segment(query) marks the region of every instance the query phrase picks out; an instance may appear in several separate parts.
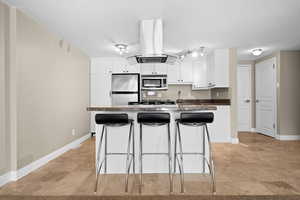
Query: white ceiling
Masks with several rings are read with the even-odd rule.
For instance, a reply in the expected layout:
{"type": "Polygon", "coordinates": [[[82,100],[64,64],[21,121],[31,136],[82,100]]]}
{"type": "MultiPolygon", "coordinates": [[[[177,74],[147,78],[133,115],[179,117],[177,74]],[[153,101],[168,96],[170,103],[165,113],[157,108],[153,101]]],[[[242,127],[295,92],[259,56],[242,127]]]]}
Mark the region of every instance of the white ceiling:
{"type": "Polygon", "coordinates": [[[265,50],[263,56],[277,50],[300,50],[300,0],[105,0],[5,0],[10,4],[15,6],[30,15],[49,29],[55,32],[71,43],[82,49],[91,57],[118,56],[113,47],[114,43],[138,44],[138,23],[140,19],[162,18],[164,23],[164,51],[176,51],[203,46],[211,48],[234,47],[238,48],[239,59],[244,60],[248,59],[252,60],[256,58],[250,54],[249,49],[260,47],[265,50]]]}

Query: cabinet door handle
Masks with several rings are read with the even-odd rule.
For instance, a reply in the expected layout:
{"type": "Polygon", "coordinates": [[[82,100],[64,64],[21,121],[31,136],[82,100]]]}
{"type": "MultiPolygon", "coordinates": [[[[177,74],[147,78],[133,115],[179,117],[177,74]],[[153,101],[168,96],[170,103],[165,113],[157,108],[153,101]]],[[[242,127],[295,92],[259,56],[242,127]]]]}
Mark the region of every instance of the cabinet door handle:
{"type": "Polygon", "coordinates": [[[250,101],[251,100],[247,99],[246,98],[245,103],[249,103],[250,101]]]}
{"type": "Polygon", "coordinates": [[[256,103],[259,103],[259,100],[257,98],[256,103]]]}

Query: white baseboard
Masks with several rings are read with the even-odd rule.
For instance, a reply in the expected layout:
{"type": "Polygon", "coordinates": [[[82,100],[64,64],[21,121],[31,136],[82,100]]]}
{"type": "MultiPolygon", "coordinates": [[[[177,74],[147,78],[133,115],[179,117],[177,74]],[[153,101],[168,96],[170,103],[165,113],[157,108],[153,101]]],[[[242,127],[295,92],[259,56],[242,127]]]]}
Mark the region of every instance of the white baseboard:
{"type": "Polygon", "coordinates": [[[11,172],[8,172],[0,176],[0,187],[11,181],[11,172]]]}
{"type": "Polygon", "coordinates": [[[234,144],[239,144],[239,138],[231,138],[231,143],[234,144]]]}
{"type": "Polygon", "coordinates": [[[255,128],[251,128],[251,132],[257,132],[255,128]]]}
{"type": "Polygon", "coordinates": [[[284,141],[287,141],[300,140],[300,135],[276,135],[276,139],[284,141]]]}
{"type": "MultiPolygon", "coordinates": [[[[90,133],[83,136],[55,151],[35,161],[16,171],[12,171],[2,176],[6,176],[3,179],[4,181],[7,176],[9,176],[9,178],[8,182],[13,181],[15,181],[21,178],[35,170],[46,164],[50,161],[56,158],[69,150],[73,149],[79,146],[79,145],[90,137],[90,133]]],[[[1,185],[2,175],[1,177],[0,175],[0,187],[1,185]]],[[[4,185],[5,184],[4,182],[3,180],[4,185]]]]}

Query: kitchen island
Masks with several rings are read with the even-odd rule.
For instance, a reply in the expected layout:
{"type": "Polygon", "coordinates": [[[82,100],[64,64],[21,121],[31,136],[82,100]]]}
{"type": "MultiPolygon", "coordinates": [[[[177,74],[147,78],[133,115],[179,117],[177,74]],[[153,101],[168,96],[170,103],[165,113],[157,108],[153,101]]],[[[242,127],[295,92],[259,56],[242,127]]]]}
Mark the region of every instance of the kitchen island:
{"type": "MultiPolygon", "coordinates": [[[[229,106],[201,105],[193,105],[178,104],[174,105],[136,105],[114,106],[93,106],[86,109],[92,113],[92,119],[91,120],[94,124],[94,117],[96,113],[127,113],[134,122],[135,139],[136,155],[138,155],[139,149],[138,150],[139,127],[136,121],[137,113],[140,112],[169,112],[171,117],[171,133],[172,153],[174,148],[173,144],[175,131],[175,119],[179,117],[180,112],[213,112],[215,116],[215,120],[212,124],[208,124],[209,131],[213,142],[231,142],[229,122],[229,106]]],[[[158,127],[144,126],[143,129],[143,152],[167,152],[167,126],[162,126],[158,127]]],[[[184,151],[189,152],[202,152],[202,127],[193,127],[180,125],[184,151]]],[[[108,128],[108,152],[125,152],[126,149],[129,126],[119,127],[108,128]]],[[[144,157],[143,164],[143,169],[144,173],[168,173],[168,161],[166,156],[148,155],[144,157]]],[[[197,173],[202,172],[202,161],[200,157],[195,155],[186,155],[184,158],[184,169],[185,173],[197,173]]],[[[107,173],[125,173],[125,156],[116,156],[108,158],[107,173]]],[[[96,148],[98,148],[99,138],[99,134],[96,134],[96,148]]],[[[139,162],[136,156],[136,172],[138,170],[139,162]]],[[[98,130],[101,130],[102,125],[100,125],[98,130]]],[[[205,153],[209,153],[207,148],[205,153]]]]}

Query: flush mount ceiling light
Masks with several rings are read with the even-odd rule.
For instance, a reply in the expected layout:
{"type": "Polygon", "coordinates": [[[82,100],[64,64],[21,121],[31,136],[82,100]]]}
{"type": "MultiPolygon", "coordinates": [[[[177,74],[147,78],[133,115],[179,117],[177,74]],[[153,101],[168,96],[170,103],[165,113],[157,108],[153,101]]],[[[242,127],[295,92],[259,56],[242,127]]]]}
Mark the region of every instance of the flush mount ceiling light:
{"type": "Polygon", "coordinates": [[[117,52],[121,55],[125,54],[123,53],[128,53],[128,45],[124,44],[115,44],[114,46],[117,52]]]}
{"type": "Polygon", "coordinates": [[[254,50],[253,48],[252,53],[254,56],[258,56],[262,54],[263,52],[263,50],[259,48],[255,49],[254,50]]]}

